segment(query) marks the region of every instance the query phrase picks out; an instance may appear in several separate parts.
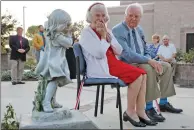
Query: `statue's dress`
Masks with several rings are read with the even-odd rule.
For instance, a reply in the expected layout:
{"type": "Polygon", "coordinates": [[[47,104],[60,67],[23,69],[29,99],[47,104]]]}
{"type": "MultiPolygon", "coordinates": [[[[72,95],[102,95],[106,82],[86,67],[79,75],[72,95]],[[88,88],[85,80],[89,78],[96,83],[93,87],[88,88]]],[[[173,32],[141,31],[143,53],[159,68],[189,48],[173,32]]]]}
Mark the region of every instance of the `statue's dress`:
{"type": "Polygon", "coordinates": [[[54,39],[53,40],[49,40],[49,37],[46,38],[46,42],[47,42],[44,52],[36,68],[35,72],[48,79],[49,80],[55,80],[58,84],[59,88],[60,87],[72,82],[70,78],[70,74],[68,65],[66,57],[66,49],[72,46],[72,39],[70,36],[66,36],[62,33],[57,33],[59,34],[56,34],[54,39]]]}

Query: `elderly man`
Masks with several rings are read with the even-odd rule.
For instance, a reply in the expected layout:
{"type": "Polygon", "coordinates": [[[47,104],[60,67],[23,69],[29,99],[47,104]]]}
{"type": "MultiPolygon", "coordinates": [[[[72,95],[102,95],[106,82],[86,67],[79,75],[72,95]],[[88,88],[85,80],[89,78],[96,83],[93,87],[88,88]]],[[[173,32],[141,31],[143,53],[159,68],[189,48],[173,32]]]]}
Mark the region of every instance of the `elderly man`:
{"type": "MultiPolygon", "coordinates": [[[[130,4],[127,8],[125,12],[125,20],[114,27],[112,31],[114,35],[122,46],[124,50],[119,58],[123,61],[127,63],[136,63],[135,65],[146,70],[147,74],[147,86],[146,99],[147,105],[152,104],[149,106],[151,107],[146,109],[146,112],[149,118],[155,121],[159,122],[163,122],[165,119],[160,113],[159,116],[153,107],[152,102],[152,101],[157,99],[158,98],[164,98],[168,97],[173,96],[176,94],[172,77],[172,69],[170,65],[170,64],[163,62],[158,62],[152,59],[151,58],[149,52],[146,47],[146,43],[144,39],[144,34],[142,28],[138,25],[143,14],[143,9],[141,5],[137,3],[134,4],[130,4]],[[159,84],[160,90],[159,90],[157,81],[158,77],[160,79],[160,83],[159,84]]],[[[183,111],[180,109],[175,109],[169,102],[165,103],[164,104],[161,99],[160,105],[160,109],[161,107],[163,111],[173,112],[174,113],[179,113],[183,111]]]]}
{"type": "Polygon", "coordinates": [[[176,61],[175,59],[176,55],[176,49],[174,45],[174,44],[169,43],[170,38],[166,35],[164,35],[163,38],[163,43],[160,47],[157,54],[159,56],[160,60],[164,62],[169,62],[167,63],[171,64],[172,68],[172,73],[173,77],[175,75],[176,61]]]}

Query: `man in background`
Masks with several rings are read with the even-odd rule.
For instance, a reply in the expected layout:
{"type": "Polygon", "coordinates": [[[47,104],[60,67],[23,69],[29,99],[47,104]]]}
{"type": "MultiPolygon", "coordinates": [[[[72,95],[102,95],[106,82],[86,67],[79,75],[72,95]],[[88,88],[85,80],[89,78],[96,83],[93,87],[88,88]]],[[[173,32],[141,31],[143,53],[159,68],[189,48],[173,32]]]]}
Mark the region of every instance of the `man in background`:
{"type": "Polygon", "coordinates": [[[24,64],[26,60],[26,55],[27,53],[30,49],[29,43],[27,39],[23,37],[22,36],[23,28],[19,27],[17,29],[17,35],[10,36],[9,39],[9,45],[11,49],[11,58],[10,56],[11,64],[11,75],[12,85],[21,84],[25,84],[25,82],[22,82],[22,76],[24,68],[24,64]]]}
{"type": "Polygon", "coordinates": [[[43,51],[44,51],[45,43],[44,29],[43,25],[39,25],[38,27],[39,31],[38,33],[34,35],[33,41],[33,45],[35,49],[36,52],[35,52],[37,64],[39,62],[40,56],[40,52],[43,51]]]}
{"type": "Polygon", "coordinates": [[[161,61],[166,62],[170,64],[171,64],[172,68],[172,76],[175,76],[176,62],[175,57],[176,59],[176,52],[177,54],[176,49],[176,47],[174,46],[175,45],[169,42],[170,40],[169,36],[165,35],[163,37],[163,43],[159,48],[158,53],[157,53],[161,61]]]}

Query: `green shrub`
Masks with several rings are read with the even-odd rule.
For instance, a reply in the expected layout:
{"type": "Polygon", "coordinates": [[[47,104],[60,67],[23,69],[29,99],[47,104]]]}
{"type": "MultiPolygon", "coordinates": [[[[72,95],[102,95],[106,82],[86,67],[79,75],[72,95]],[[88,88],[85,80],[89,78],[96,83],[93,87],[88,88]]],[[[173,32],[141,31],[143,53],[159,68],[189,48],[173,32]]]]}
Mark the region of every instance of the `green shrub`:
{"type": "Polygon", "coordinates": [[[34,73],[34,71],[27,71],[29,72],[24,72],[22,79],[25,80],[38,80],[39,76],[34,73]]]}
{"type": "Polygon", "coordinates": [[[1,81],[10,81],[11,79],[11,71],[2,71],[1,76],[1,81]]]}
{"type": "Polygon", "coordinates": [[[15,113],[12,105],[10,103],[7,107],[6,105],[7,110],[5,114],[4,113],[4,117],[1,124],[1,128],[6,130],[15,129],[13,130],[18,130],[19,128],[19,123],[16,118],[16,114],[15,113]]]}
{"type": "Polygon", "coordinates": [[[25,63],[25,67],[26,69],[30,69],[35,68],[36,64],[36,63],[34,58],[28,58],[26,62],[25,63]]]}
{"type": "Polygon", "coordinates": [[[177,62],[182,61],[183,61],[183,54],[184,54],[182,50],[181,49],[177,49],[176,60],[177,62]]]}
{"type": "MultiPolygon", "coordinates": [[[[27,71],[29,72],[24,72],[23,75],[22,79],[28,81],[26,80],[33,81],[37,81],[39,78],[40,77],[33,72],[35,71],[27,71]]],[[[11,72],[9,71],[3,71],[1,74],[1,81],[11,81],[11,72]]]]}
{"type": "Polygon", "coordinates": [[[191,49],[190,49],[188,53],[183,53],[183,61],[185,61],[187,63],[194,63],[194,48],[193,48],[191,49]]]}

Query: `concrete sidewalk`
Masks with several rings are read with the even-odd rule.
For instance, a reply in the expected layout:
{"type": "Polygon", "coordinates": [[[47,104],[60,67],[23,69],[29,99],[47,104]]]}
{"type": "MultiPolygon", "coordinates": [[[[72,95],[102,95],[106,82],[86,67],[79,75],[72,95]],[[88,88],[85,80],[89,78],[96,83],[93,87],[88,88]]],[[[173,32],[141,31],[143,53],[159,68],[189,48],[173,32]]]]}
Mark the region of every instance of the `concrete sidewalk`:
{"type": "MultiPolygon", "coordinates": [[[[119,116],[118,109],[116,109],[116,89],[112,89],[108,85],[105,89],[104,106],[104,113],[102,116],[100,113],[100,107],[98,110],[98,118],[94,117],[94,109],[96,93],[96,87],[84,88],[81,95],[81,106],[80,111],[82,112],[96,124],[99,128],[104,129],[119,129],[119,116]]],[[[176,87],[177,95],[169,99],[171,103],[175,106],[183,109],[185,111],[181,114],[162,113],[165,118],[166,116],[166,120],[164,123],[160,123],[154,127],[145,127],[145,129],[168,129],[166,128],[175,129],[194,129],[194,89],[190,89],[180,88],[176,87]]],[[[10,103],[12,104],[18,117],[23,114],[31,113],[33,107],[32,103],[34,96],[34,92],[36,89],[38,82],[28,82],[24,85],[20,85],[12,86],[10,82],[1,82],[1,118],[2,120],[4,114],[6,105],[10,103]]],[[[76,82],[69,85],[58,89],[57,98],[58,102],[62,104],[70,109],[74,109],[76,98],[76,82]]],[[[123,112],[125,111],[127,102],[126,97],[127,88],[121,88],[122,102],[122,106],[123,112]]],[[[128,122],[124,122],[124,129],[136,129],[128,122]]],[[[99,101],[99,108],[100,106],[100,99],[99,101]]]]}

